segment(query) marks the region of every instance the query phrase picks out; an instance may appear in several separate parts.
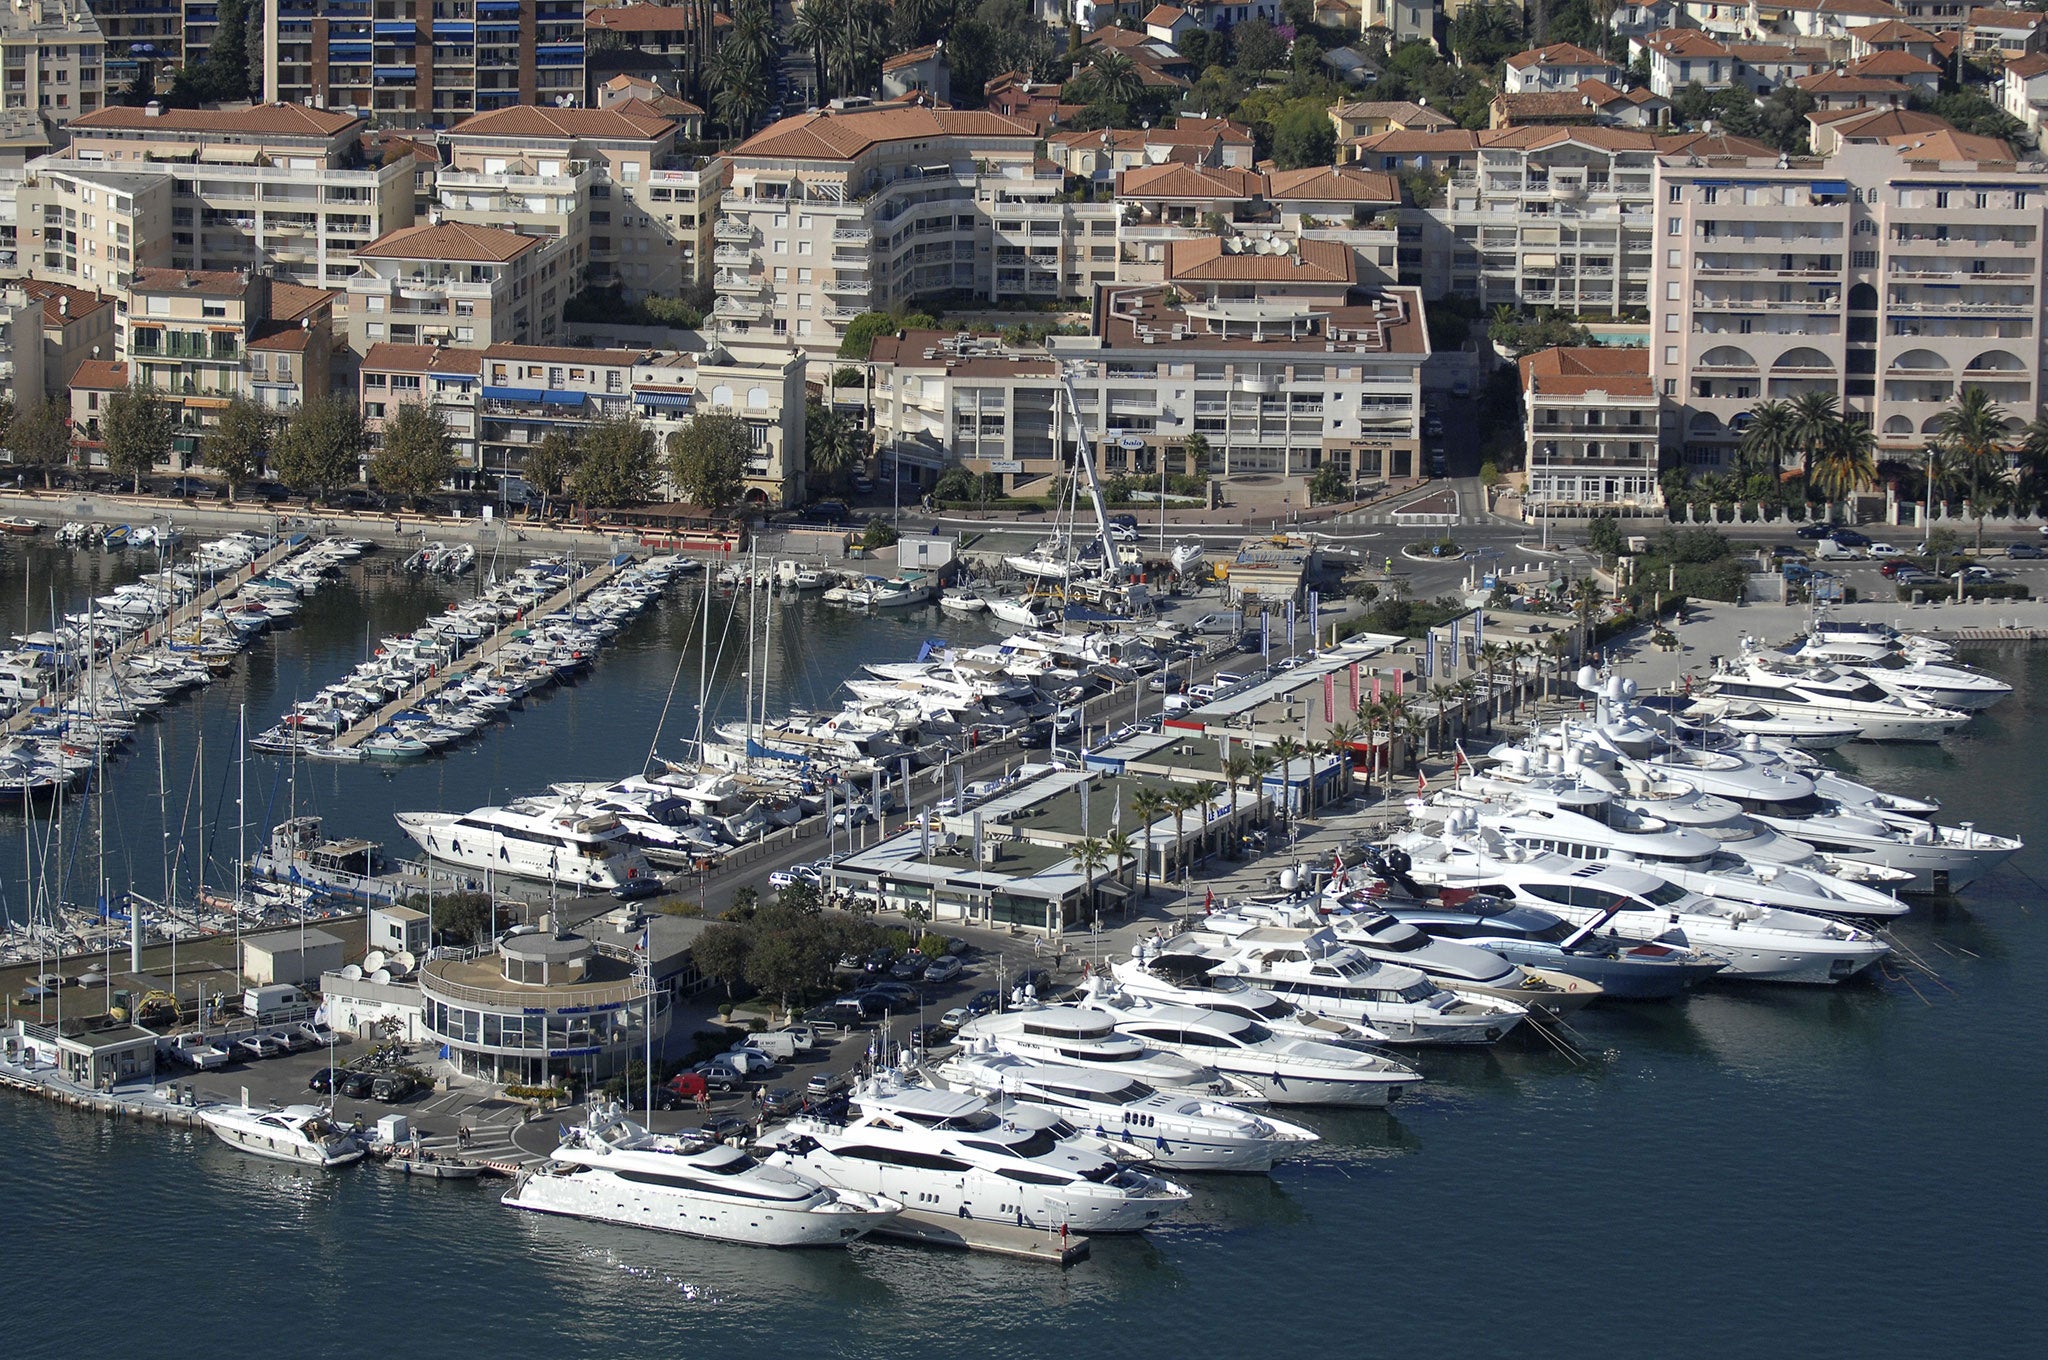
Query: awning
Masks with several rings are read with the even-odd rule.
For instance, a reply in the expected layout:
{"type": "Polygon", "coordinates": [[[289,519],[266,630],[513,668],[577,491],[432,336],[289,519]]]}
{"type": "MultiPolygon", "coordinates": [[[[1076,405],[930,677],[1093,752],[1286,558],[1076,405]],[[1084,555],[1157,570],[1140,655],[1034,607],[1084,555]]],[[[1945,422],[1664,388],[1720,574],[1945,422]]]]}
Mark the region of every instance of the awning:
{"type": "Polygon", "coordinates": [[[1110,880],[1097,883],[1094,887],[1098,893],[1117,898],[1125,898],[1129,896],[1129,890],[1128,886],[1118,881],[1110,880]]]}
{"type": "Polygon", "coordinates": [[[547,395],[545,389],[533,389],[484,386],[482,395],[488,400],[532,403],[536,404],[544,401],[547,395]]]}
{"type": "Polygon", "coordinates": [[[1848,182],[1844,180],[1833,180],[1831,181],[1813,181],[1810,186],[1811,192],[1816,195],[1847,197],[1849,190],[1848,182]]]}
{"type": "Polygon", "coordinates": [[[588,394],[581,391],[565,390],[548,390],[543,395],[544,404],[567,406],[581,406],[586,402],[588,394]]]}
{"type": "Polygon", "coordinates": [[[1557,267],[1557,256],[1552,253],[1527,254],[1523,258],[1523,267],[1531,269],[1552,269],[1557,267]]]}
{"type": "Polygon", "coordinates": [[[679,410],[688,409],[692,402],[692,396],[687,394],[648,392],[635,393],[635,401],[641,405],[661,409],[670,409],[679,410]]]}

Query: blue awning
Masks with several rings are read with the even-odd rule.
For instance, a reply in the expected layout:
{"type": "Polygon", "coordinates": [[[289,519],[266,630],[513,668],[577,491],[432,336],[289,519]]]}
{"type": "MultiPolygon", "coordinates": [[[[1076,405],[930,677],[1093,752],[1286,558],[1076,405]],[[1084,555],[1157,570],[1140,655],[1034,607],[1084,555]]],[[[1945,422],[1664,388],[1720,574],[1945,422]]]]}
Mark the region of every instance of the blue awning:
{"type": "Polygon", "coordinates": [[[468,38],[474,36],[474,23],[467,21],[437,21],[432,24],[432,30],[435,37],[455,37],[468,38]]]}
{"type": "Polygon", "coordinates": [[[688,409],[693,401],[691,395],[685,394],[647,392],[634,394],[636,402],[642,405],[659,409],[688,409]]]}
{"type": "Polygon", "coordinates": [[[544,389],[534,389],[484,386],[483,396],[488,400],[534,403],[542,403],[547,395],[544,389]]]}
{"type": "Polygon", "coordinates": [[[438,384],[466,385],[479,381],[475,375],[467,374],[437,374],[429,374],[432,381],[438,384]]]}
{"type": "Polygon", "coordinates": [[[582,391],[550,390],[543,394],[543,403],[567,406],[580,406],[584,404],[588,395],[582,391]]]}
{"type": "Polygon", "coordinates": [[[1849,189],[1848,182],[1843,179],[1833,181],[1813,181],[1810,186],[1812,193],[1818,195],[1847,196],[1849,189]]]}
{"type": "Polygon", "coordinates": [[[409,37],[416,37],[417,31],[416,24],[412,21],[394,22],[378,21],[373,24],[373,32],[378,36],[409,37]]]}

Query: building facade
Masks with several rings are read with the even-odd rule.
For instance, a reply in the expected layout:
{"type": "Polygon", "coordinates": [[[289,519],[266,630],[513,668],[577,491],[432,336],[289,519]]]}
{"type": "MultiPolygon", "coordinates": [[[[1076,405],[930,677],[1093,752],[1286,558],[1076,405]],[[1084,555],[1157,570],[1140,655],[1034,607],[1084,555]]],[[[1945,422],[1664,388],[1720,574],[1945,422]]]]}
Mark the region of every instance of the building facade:
{"type": "Polygon", "coordinates": [[[103,61],[106,45],[100,26],[84,0],[19,0],[0,12],[0,108],[34,112],[57,126],[102,107],[107,97],[103,61]]]}
{"type": "Polygon", "coordinates": [[[499,343],[539,343],[559,333],[564,303],[579,288],[583,262],[574,239],[523,234],[498,228],[454,223],[433,223],[392,232],[357,252],[359,271],[347,281],[351,346],[361,353],[383,340],[405,345],[441,343],[480,348],[499,343]]]}
{"type": "Polygon", "coordinates": [[[1640,348],[1560,348],[1540,351],[1520,359],[1524,404],[1527,482],[1523,505],[1529,515],[1546,515],[1566,505],[1576,514],[1601,511],[1645,515],[1661,511],[1659,402],[1650,377],[1648,352],[1640,348]]]}

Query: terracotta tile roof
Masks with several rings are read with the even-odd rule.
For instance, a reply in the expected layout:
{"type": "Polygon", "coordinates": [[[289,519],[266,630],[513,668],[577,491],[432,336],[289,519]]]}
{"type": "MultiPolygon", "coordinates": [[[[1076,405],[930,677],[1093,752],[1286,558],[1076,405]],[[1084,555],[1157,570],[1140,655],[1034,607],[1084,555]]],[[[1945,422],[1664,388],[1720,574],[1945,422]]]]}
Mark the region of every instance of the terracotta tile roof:
{"type": "Polygon", "coordinates": [[[86,359],[80,363],[71,381],[71,387],[95,390],[119,390],[128,387],[128,366],[122,362],[93,359],[86,359]]]}
{"type": "Polygon", "coordinates": [[[1817,70],[1832,66],[1832,59],[1824,48],[1777,43],[1755,43],[1751,44],[1727,44],[1727,51],[1736,58],[1752,65],[1773,65],[1804,64],[1817,70]]]}
{"type": "Polygon", "coordinates": [[[1576,89],[1580,95],[1593,100],[1596,107],[1603,107],[1617,103],[1643,105],[1653,102],[1669,102],[1646,86],[1625,90],[1597,78],[1589,78],[1580,82],[1576,89]]]}
{"type": "Polygon", "coordinates": [[[308,329],[297,324],[272,321],[262,326],[246,342],[246,348],[270,351],[297,352],[303,351],[310,345],[311,335],[308,329]]]}
{"type": "Polygon", "coordinates": [[[1480,145],[1479,134],[1473,131],[1460,129],[1437,131],[1396,130],[1355,139],[1355,144],[1363,149],[1390,155],[1411,154],[1447,154],[1476,151],[1480,145]]]}
{"type": "Polygon", "coordinates": [[[454,223],[441,223],[402,228],[388,233],[355,252],[360,257],[503,263],[541,246],[541,239],[496,228],[454,223]]]}
{"type": "Polygon", "coordinates": [[[597,109],[538,106],[512,106],[477,114],[452,127],[449,136],[480,136],[559,139],[658,140],[674,131],[674,121],[646,108],[643,101],[628,101],[597,109]]]}
{"type": "Polygon", "coordinates": [[[1791,83],[1814,95],[1880,94],[1902,96],[1910,93],[1908,87],[1895,80],[1855,76],[1829,71],[1797,78],[1791,83]]]}
{"type": "Polygon", "coordinates": [[[163,109],[153,116],[146,108],[111,105],[69,121],[72,130],[131,129],[194,133],[232,133],[330,138],[362,120],[361,115],[309,108],[300,104],[276,103],[241,110],[163,109]]]}
{"type": "Polygon", "coordinates": [[[22,279],[20,285],[28,301],[42,301],[45,325],[68,325],[111,305],[113,299],[93,292],[43,280],[22,279]]]}
{"type": "MultiPolygon", "coordinates": [[[[1200,314],[1202,303],[1167,306],[1164,285],[1101,289],[1096,297],[1094,329],[1112,351],[1180,352],[1280,355],[1309,352],[1320,358],[1333,338],[1343,353],[1364,342],[1369,352],[1388,355],[1426,356],[1430,351],[1419,288],[1387,287],[1377,290],[1377,300],[1390,305],[1378,311],[1372,304],[1329,307],[1303,303],[1303,317],[1313,323],[1312,331],[1296,339],[1270,334],[1262,343],[1241,332],[1234,335],[1218,333],[1200,314]],[[1154,337],[1148,345],[1141,337],[1141,325],[1154,337]],[[1173,336],[1174,326],[1184,327],[1180,337],[1173,336]]],[[[1272,261],[1283,257],[1259,257],[1272,261]]]]}
{"type": "Polygon", "coordinates": [[[1648,35],[1640,40],[1644,47],[1667,57],[1682,58],[1723,56],[1727,55],[1727,48],[1698,30],[1682,29],[1665,29],[1648,35]]]}
{"type": "Polygon", "coordinates": [[[1357,264],[1355,252],[1342,242],[1306,239],[1295,242],[1296,250],[1286,255],[1228,254],[1220,237],[1167,241],[1166,279],[1174,282],[1290,282],[1351,285],[1357,282],[1357,264]]]}
{"type": "Polygon", "coordinates": [[[301,318],[331,308],[342,293],[280,281],[274,281],[271,286],[270,319],[282,322],[295,322],[301,318]]]}
{"type": "Polygon", "coordinates": [[[1386,118],[1390,123],[1397,123],[1410,130],[1431,130],[1455,128],[1457,124],[1455,119],[1439,111],[1411,101],[1358,101],[1335,105],[1331,111],[1333,116],[1350,120],[1386,118]]]}
{"type": "Polygon", "coordinates": [[[1249,127],[1224,119],[1181,119],[1177,126],[1146,129],[1113,129],[1063,130],[1052,135],[1048,140],[1069,147],[1106,145],[1117,151],[1134,152],[1156,147],[1184,146],[1206,148],[1217,144],[1251,146],[1254,140],[1249,127]]]}
{"type": "Polygon", "coordinates": [[[1826,111],[1816,110],[1807,116],[1810,123],[1829,126],[1839,138],[1875,141],[1899,135],[1922,135],[1952,127],[1946,120],[1930,113],[1901,109],[1851,109],[1826,111]]]}
{"type": "Polygon", "coordinates": [[[1873,24],[1857,28],[1854,32],[1855,39],[1867,45],[1890,43],[1922,44],[1934,42],[1934,34],[1899,20],[1882,20],[1873,24]]]}
{"type": "Polygon", "coordinates": [[[249,289],[250,279],[238,271],[226,270],[203,271],[162,268],[144,268],[134,271],[129,290],[136,293],[159,292],[186,292],[211,296],[240,297],[249,289]]]}
{"type": "Polygon", "coordinates": [[[803,159],[851,160],[881,144],[937,137],[983,137],[1030,140],[1036,135],[1030,124],[981,111],[945,110],[907,106],[872,109],[820,110],[785,118],[754,135],[733,151],[732,155],[803,159]]]}
{"type": "Polygon", "coordinates": [[[1779,154],[1775,147],[1755,140],[1721,132],[1709,133],[1701,132],[1656,137],[1656,151],[1660,154],[1688,154],[1702,158],[1727,157],[1756,158],[1774,158],[1779,154]]]}
{"type": "Polygon", "coordinates": [[[532,363],[630,367],[639,360],[645,351],[541,346],[504,342],[488,346],[483,352],[484,358],[517,361],[532,363]]]}
{"type": "Polygon", "coordinates": [[[2024,53],[2005,62],[2005,71],[2029,80],[2044,74],[2048,74],[2048,56],[2040,53],[2024,53]]]}
{"type": "Polygon", "coordinates": [[[1950,127],[1926,133],[1897,135],[1885,138],[1886,143],[1899,149],[1901,158],[1909,162],[1967,162],[2011,165],[2016,161],[2011,147],[2001,139],[1964,133],[1950,127]]]}
{"type": "Polygon", "coordinates": [[[1495,97],[1494,104],[1509,120],[1575,118],[1594,119],[1596,112],[1586,97],[1575,91],[1558,92],[1503,92],[1495,97]]]}
{"type": "Polygon", "coordinates": [[[1654,390],[1649,371],[1649,350],[1639,347],[1617,348],[1560,347],[1532,353],[1519,360],[1525,391],[1538,396],[1581,396],[1591,392],[1603,392],[1613,396],[1653,397],[1654,390]]]}
{"type": "Polygon", "coordinates": [[[1162,4],[1156,6],[1145,15],[1142,21],[1145,26],[1171,26],[1186,17],[1186,11],[1174,6],[1162,4]]]}
{"type": "Polygon", "coordinates": [[[935,44],[927,44],[898,53],[885,59],[882,64],[882,70],[886,71],[899,69],[925,62],[937,56],[940,48],[935,44]]]}
{"type": "Polygon", "coordinates": [[[1827,14],[1874,16],[1884,19],[1900,19],[1904,17],[1902,11],[1886,0],[1790,0],[1785,8],[1827,14]]]}
{"type": "Polygon", "coordinates": [[[1507,58],[1505,64],[1510,68],[1519,70],[1541,65],[1582,66],[1611,66],[1610,62],[1599,54],[1567,42],[1559,42],[1521,52],[1507,58]]]}
{"type": "Polygon", "coordinates": [[[1118,197],[1157,199],[1249,199],[1260,195],[1265,187],[1265,177],[1255,171],[1227,168],[1207,168],[1170,161],[1164,164],[1146,166],[1118,172],[1116,190],[1118,197]]]}
{"type": "Polygon", "coordinates": [[[1851,63],[1844,68],[1846,74],[1859,77],[1902,78],[1911,76],[1940,75],[1940,69],[1929,62],[1902,51],[1881,51],[1851,63]]]}
{"type": "Polygon", "coordinates": [[[1345,167],[1315,167],[1293,170],[1271,170],[1266,173],[1266,198],[1276,202],[1298,201],[1398,205],[1402,196],[1398,180],[1390,173],[1345,167]]]}
{"type": "Polygon", "coordinates": [[[479,372],[482,355],[478,350],[424,345],[399,344],[381,342],[371,346],[359,366],[364,370],[413,373],[440,372],[475,374],[479,372]]]}
{"type": "Polygon", "coordinates": [[[1969,10],[1968,26],[1972,28],[1989,28],[2003,30],[2030,32],[2048,20],[2048,16],[2040,12],[1991,7],[1980,7],[1969,10]]]}

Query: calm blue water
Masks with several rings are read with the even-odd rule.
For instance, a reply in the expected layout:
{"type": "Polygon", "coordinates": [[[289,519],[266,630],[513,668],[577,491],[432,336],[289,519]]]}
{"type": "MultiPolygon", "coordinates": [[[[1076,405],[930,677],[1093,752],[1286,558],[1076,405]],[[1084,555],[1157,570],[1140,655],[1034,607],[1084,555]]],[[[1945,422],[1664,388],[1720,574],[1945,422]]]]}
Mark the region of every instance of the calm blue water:
{"type": "MultiPolygon", "coordinates": [[[[512,1213],[484,1186],[424,1186],[375,1173],[306,1174],[232,1155],[203,1135],[100,1122],[23,1099],[0,1096],[0,1266],[11,1327],[34,1354],[77,1354],[117,1338],[293,1355],[380,1354],[458,1344],[492,1360],[586,1355],[1019,1356],[1371,1355],[1894,1356],[2033,1354],[2044,1311],[2034,1280],[2048,1238],[2034,1168],[2041,1100],[2048,855],[2035,848],[1972,891],[1966,907],[1915,915],[1898,936],[1937,973],[1838,989],[1719,991],[1670,1007],[1598,1009],[1582,1017],[1586,1063],[1520,1047],[1489,1055],[1424,1055],[1430,1086],[1397,1117],[1310,1115],[1328,1139],[1318,1155],[1265,1178],[1195,1179],[1192,1213],[1143,1239],[1098,1240],[1094,1260],[1070,1271],[878,1244],[830,1254],[773,1254],[512,1213]]],[[[352,826],[373,824],[379,809],[555,768],[635,763],[647,737],[634,718],[661,706],[628,678],[666,688],[674,625],[664,618],[602,664],[598,676],[443,766],[399,773],[320,769],[313,792],[352,826]]],[[[1984,653],[2020,692],[1945,747],[1856,754],[1863,778],[1942,797],[1951,815],[2047,841],[2048,776],[2029,749],[2048,717],[2048,653],[1984,653]]],[[[355,644],[309,624],[281,645],[270,698],[355,644]]],[[[860,620],[836,645],[899,626],[907,643],[930,625],[860,620]]],[[[801,619],[809,665],[834,620],[823,612],[801,619]]]]}

